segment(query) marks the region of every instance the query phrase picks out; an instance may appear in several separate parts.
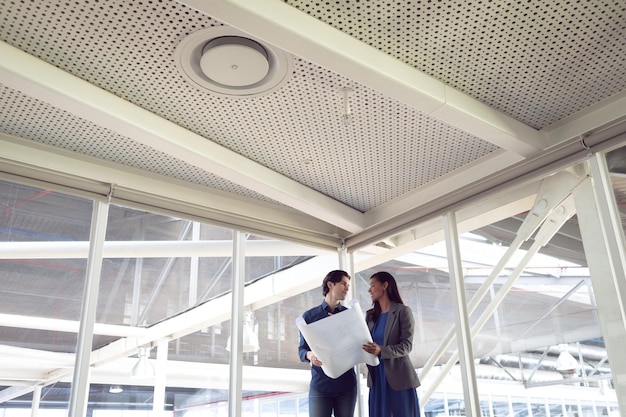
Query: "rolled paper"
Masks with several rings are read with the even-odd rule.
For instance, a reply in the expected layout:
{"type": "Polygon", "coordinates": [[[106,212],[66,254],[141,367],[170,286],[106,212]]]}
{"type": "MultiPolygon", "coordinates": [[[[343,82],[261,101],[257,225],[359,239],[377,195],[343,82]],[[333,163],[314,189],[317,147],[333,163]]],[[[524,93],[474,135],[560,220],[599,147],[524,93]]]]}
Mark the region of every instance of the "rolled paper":
{"type": "Polygon", "coordinates": [[[360,363],[364,363],[374,366],[379,364],[378,356],[365,352],[362,348],[363,343],[372,342],[371,336],[360,307],[356,300],[352,300],[348,305],[348,309],[309,324],[301,317],[296,318],[296,324],[315,356],[322,362],[322,371],[331,378],[336,379],[347,371],[360,363]]]}

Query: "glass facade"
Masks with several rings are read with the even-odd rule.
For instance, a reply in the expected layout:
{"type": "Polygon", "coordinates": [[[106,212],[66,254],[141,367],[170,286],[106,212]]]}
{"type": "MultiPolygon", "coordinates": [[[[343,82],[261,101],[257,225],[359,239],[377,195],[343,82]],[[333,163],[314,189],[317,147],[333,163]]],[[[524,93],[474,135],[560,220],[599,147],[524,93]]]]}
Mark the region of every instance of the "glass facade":
{"type": "MultiPolygon", "coordinates": [[[[536,215],[530,206],[516,214],[458,235],[460,264],[473,360],[471,366],[460,361],[455,323],[458,319],[450,259],[443,235],[439,241],[360,267],[363,253],[315,255],[297,245],[254,234],[244,235],[243,308],[240,312],[244,351],[232,352],[232,291],[236,273],[235,230],[111,203],[109,207],[95,317],[91,377],[86,407],[93,416],[124,415],[219,416],[229,415],[232,369],[241,369],[241,415],[246,416],[308,416],[308,364],[300,362],[297,352],[299,334],[294,322],[304,311],[322,302],[321,280],[327,270],[338,269],[347,258],[355,261],[350,293],[365,312],[371,305],[368,289],[371,274],[384,269],[396,277],[404,303],[412,308],[416,323],[411,358],[424,384],[418,390],[424,417],[467,415],[463,386],[463,372],[474,372],[482,416],[583,416],[618,415],[617,405],[591,273],[583,255],[566,239],[582,235],[575,215],[547,235],[523,229],[527,218],[536,215]],[[140,361],[143,348],[153,374],[132,378],[131,369],[140,361]],[[569,368],[562,367],[565,353],[572,357],[569,368]],[[111,392],[112,385],[119,385],[122,392],[111,392]]],[[[0,406],[1,415],[20,415],[38,403],[42,417],[58,415],[69,406],[74,363],[86,276],[93,200],[4,181],[0,183],[0,197],[4,206],[4,221],[0,234],[6,251],[1,260],[0,314],[8,316],[0,330],[0,347],[5,357],[26,358],[34,364],[14,366],[32,374],[33,382],[42,381],[41,390],[25,388],[0,406]],[[46,379],[49,372],[57,372],[57,380],[46,379]],[[10,317],[23,322],[8,325],[10,317]]],[[[367,389],[361,372],[361,405],[367,403],[367,389]]]]}

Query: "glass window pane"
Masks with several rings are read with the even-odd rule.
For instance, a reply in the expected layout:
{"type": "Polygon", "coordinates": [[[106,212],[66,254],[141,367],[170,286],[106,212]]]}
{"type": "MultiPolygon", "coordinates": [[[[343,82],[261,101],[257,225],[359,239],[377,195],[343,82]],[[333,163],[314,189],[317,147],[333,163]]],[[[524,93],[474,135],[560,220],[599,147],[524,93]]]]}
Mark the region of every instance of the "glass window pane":
{"type": "Polygon", "coordinates": [[[538,398],[531,398],[529,401],[531,405],[532,417],[546,417],[548,416],[546,408],[545,400],[538,398]]]}
{"type": "Polygon", "coordinates": [[[296,417],[296,400],[294,399],[287,399],[285,400],[280,400],[279,405],[279,413],[278,415],[282,417],[296,417]]]}
{"type": "Polygon", "coordinates": [[[261,412],[260,417],[274,417],[278,416],[278,404],[275,402],[263,402],[261,405],[261,412]]]}
{"type": "Polygon", "coordinates": [[[231,287],[232,231],[171,217],[119,206],[110,206],[105,255],[98,313],[98,322],[136,326],[148,326],[178,314],[200,303],[227,293],[231,287]]]}
{"type": "Polygon", "coordinates": [[[528,411],[528,407],[526,403],[519,400],[520,399],[513,398],[511,401],[511,407],[513,411],[513,415],[517,417],[524,417],[529,415],[528,411]]]}
{"type": "Polygon", "coordinates": [[[8,182],[0,181],[0,201],[3,208],[0,232],[0,274],[2,281],[0,288],[0,313],[23,316],[31,318],[30,325],[22,326],[27,328],[6,327],[1,329],[1,344],[71,353],[75,352],[77,338],[70,324],[67,331],[50,331],[37,319],[59,319],[74,322],[80,320],[87,255],[93,206],[92,201],[48,190],[8,182]]]}
{"type": "Polygon", "coordinates": [[[510,415],[509,406],[509,401],[508,397],[494,397],[492,401],[492,408],[494,417],[504,417],[510,415]]]}
{"type": "MultiPolygon", "coordinates": [[[[120,206],[111,205],[96,323],[114,325],[113,330],[94,335],[94,349],[106,348],[127,335],[116,326],[152,328],[194,310],[202,312],[202,328],[183,329],[168,343],[168,360],[189,387],[168,387],[165,406],[188,410],[189,415],[223,415],[228,409],[228,379],[232,266],[232,230],[120,206]]],[[[586,383],[590,389],[609,394],[602,398],[610,408],[616,403],[609,383],[610,365],[602,362],[603,342],[597,323],[595,301],[585,266],[567,258],[555,263],[555,251],[564,249],[552,242],[523,271],[473,341],[482,411],[497,415],[528,414],[524,392],[532,388],[542,392],[555,392],[554,378],[585,388],[572,378],[595,369],[594,374],[586,383]],[[584,365],[573,375],[554,371],[563,344],[578,358],[575,336],[584,335],[584,365]],[[533,370],[546,350],[543,366],[533,370]],[[512,394],[519,394],[521,399],[509,401],[512,394]],[[607,387],[598,390],[603,380],[607,387]]],[[[322,300],[320,285],[323,274],[337,265],[336,253],[329,255],[332,267],[320,272],[316,267],[324,258],[304,249],[300,252],[284,242],[251,234],[246,236],[245,295],[255,299],[244,311],[244,326],[258,343],[258,350],[244,351],[244,414],[292,415],[308,415],[309,364],[300,362],[297,354],[298,334],[294,319],[322,300]],[[291,292],[285,292],[280,283],[283,277],[297,284],[291,292]],[[280,393],[294,391],[300,397],[285,397],[280,393]]],[[[370,307],[369,276],[380,270],[390,271],[396,277],[404,302],[411,307],[416,321],[413,350],[410,356],[419,372],[449,331],[454,333],[454,315],[445,245],[441,243],[421,248],[353,274],[351,284],[363,312],[370,307]]],[[[32,256],[25,262],[1,259],[0,266],[10,274],[41,279],[41,287],[27,289],[17,278],[10,282],[16,289],[0,287],[0,295],[5,301],[0,308],[14,315],[42,308],[61,318],[75,322],[79,319],[86,258],[37,258],[32,256]],[[40,259],[51,269],[42,278],[37,275],[40,259]],[[24,295],[22,304],[12,299],[24,295]]],[[[475,296],[507,248],[506,232],[515,234],[526,212],[461,235],[465,290],[468,301],[475,296]]],[[[28,229],[29,213],[17,210],[29,207],[28,193],[38,202],[60,203],[63,195],[20,188],[12,208],[11,228],[0,231],[18,242],[32,243],[27,236],[51,236],[54,228],[49,225],[28,229]]],[[[2,327],[3,344],[73,352],[77,334],[73,331],[27,330],[2,327]]],[[[465,412],[459,367],[454,365],[430,400],[422,404],[426,415],[460,415],[465,412]]],[[[88,244],[92,201],[64,200],[75,210],[83,206],[83,218],[59,228],[59,240],[43,241],[56,251],[66,250],[58,242],[88,244]]],[[[471,318],[473,324],[489,307],[532,243],[532,237],[498,276],[471,318]]],[[[108,385],[93,383],[89,402],[109,401],[108,385]]],[[[458,348],[453,341],[445,350],[429,377],[433,377],[458,348]]],[[[120,358],[117,372],[125,378],[138,357],[120,358]]],[[[533,416],[547,415],[540,399],[532,400],[533,416]]],[[[559,401],[548,400],[551,416],[563,414],[559,401]]],[[[577,407],[576,394],[568,394],[568,407],[577,407]]],[[[140,401],[139,393],[125,401],[127,407],[140,401]]],[[[129,380],[124,387],[130,392],[141,390],[129,380]]],[[[575,218],[565,231],[576,234],[575,218]]],[[[150,350],[150,362],[156,363],[156,349],[150,350]]],[[[592,406],[583,404],[582,412],[587,414],[592,406]]],[[[419,394],[431,387],[428,379],[419,394]]],[[[94,376],[109,371],[95,368],[94,376]]],[[[54,398],[51,390],[45,399],[54,398]]],[[[149,408],[151,399],[143,399],[149,408]]],[[[60,402],[69,400],[59,395],[60,402]]]]}

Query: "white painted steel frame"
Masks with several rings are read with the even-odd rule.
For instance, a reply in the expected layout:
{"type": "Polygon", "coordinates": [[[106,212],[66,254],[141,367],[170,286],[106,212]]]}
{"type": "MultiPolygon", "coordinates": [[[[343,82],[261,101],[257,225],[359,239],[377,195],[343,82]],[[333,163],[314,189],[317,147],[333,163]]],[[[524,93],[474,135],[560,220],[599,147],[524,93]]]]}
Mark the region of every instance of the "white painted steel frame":
{"type": "Polygon", "coordinates": [[[167,377],[167,363],[168,357],[169,339],[159,339],[157,343],[157,350],[155,372],[153,406],[152,410],[155,417],[158,417],[160,414],[169,415],[164,413],[167,377]]]}
{"type": "MultiPolygon", "coordinates": [[[[469,307],[462,318],[455,321],[457,328],[457,339],[460,349],[453,353],[422,397],[427,401],[435,391],[446,375],[452,368],[459,357],[467,348],[463,343],[471,344],[471,340],[476,336],[504,299],[528,263],[541,247],[545,245],[573,214],[575,210],[571,196],[562,201],[563,195],[557,195],[554,201],[562,203],[555,208],[547,201],[541,198],[526,218],[531,220],[528,223],[524,222],[518,232],[520,243],[528,239],[536,228],[535,223],[541,225],[532,245],[480,316],[471,327],[468,340],[463,333],[459,334],[458,326],[463,324],[467,317],[472,314],[476,306],[473,302],[479,302],[486,293],[488,286],[482,290],[483,294],[479,297],[481,290],[473,297],[469,307]],[[459,341],[459,336],[464,336],[467,340],[459,341]]],[[[447,348],[452,341],[453,335],[450,331],[433,354],[427,363],[431,368],[436,361],[436,356],[443,353],[443,348],[447,348]]],[[[513,244],[500,260],[506,259],[515,252],[513,244]]],[[[475,384],[475,377],[470,381],[469,376],[463,380],[465,390],[465,384],[475,384]]],[[[501,270],[505,263],[499,262],[495,269],[501,270]]],[[[472,404],[472,400],[466,397],[466,402],[472,404]]],[[[446,237],[446,246],[451,244],[446,237]]],[[[451,278],[451,285],[457,284],[451,278]]],[[[471,389],[466,395],[472,395],[471,389]]],[[[457,267],[452,263],[450,268],[457,267]]],[[[451,246],[448,251],[455,250],[451,246]]],[[[422,370],[428,372],[430,368],[422,370]]],[[[460,299],[456,302],[465,302],[460,299]]]]}
{"type": "Polygon", "coordinates": [[[245,247],[246,241],[245,234],[240,231],[234,231],[233,244],[232,267],[233,271],[232,282],[231,331],[231,338],[229,392],[229,405],[228,403],[229,416],[240,416],[242,407],[241,401],[242,395],[243,336],[244,302],[245,258],[245,247]]]}
{"type": "Polygon", "coordinates": [[[458,237],[456,218],[454,212],[449,212],[443,219],[443,228],[445,232],[446,247],[449,267],[449,276],[455,314],[455,324],[457,347],[459,354],[461,375],[463,379],[463,389],[465,405],[465,411],[468,417],[477,417],[481,416],[480,407],[480,402],[477,387],[476,374],[474,366],[474,357],[472,345],[472,336],[465,294],[465,286],[463,278],[463,270],[458,237]]]}
{"type": "MultiPolygon", "coordinates": [[[[302,275],[299,282],[295,282],[289,279],[284,282],[289,282],[299,289],[301,292],[305,288],[309,289],[319,285],[319,279],[315,278],[309,283],[302,281],[302,275]]],[[[268,294],[266,290],[258,291],[256,289],[252,293],[261,296],[255,301],[253,300],[254,304],[254,308],[258,308],[261,306],[271,302],[270,298],[268,302],[268,294]]],[[[154,334],[150,335],[138,333],[133,334],[139,339],[148,340],[155,340],[162,336],[168,333],[161,331],[157,331],[157,328],[154,329],[154,334]]],[[[135,349],[136,349],[135,338],[129,338],[126,342],[122,341],[115,344],[126,350],[128,355],[135,349]],[[132,348],[129,350],[126,349],[132,348]]],[[[194,328],[202,325],[198,324],[197,326],[193,324],[195,319],[189,321],[185,320],[181,320],[189,327],[184,330],[178,329],[178,336],[182,335],[194,328]]],[[[199,314],[195,314],[196,312],[189,312],[189,316],[202,316],[203,319],[210,319],[211,313],[204,308],[199,308],[205,313],[197,312],[199,314]]],[[[95,356],[101,361],[108,361],[112,359],[106,359],[111,354],[104,354],[104,351],[97,351],[95,356]]],[[[179,321],[178,319],[174,319],[174,320],[168,324],[164,323],[162,327],[161,325],[155,327],[161,327],[173,329],[177,327],[175,323],[179,321]]],[[[389,259],[394,257],[394,252],[390,251],[386,256],[382,257],[377,257],[377,261],[384,262],[383,258],[384,259],[389,259]]],[[[283,281],[275,281],[270,285],[272,291],[279,289],[283,289],[283,285],[274,285],[274,284],[283,281]]],[[[328,265],[319,270],[320,272],[325,271],[332,267],[330,263],[328,265]]],[[[120,355],[122,352],[114,353],[115,349],[111,349],[110,350],[108,346],[105,351],[111,350],[114,356],[120,355]]],[[[253,285],[256,286],[265,287],[267,283],[261,283],[253,285]]],[[[313,264],[321,260],[323,264],[323,258],[318,258],[313,264]]],[[[176,337],[176,333],[172,333],[171,337],[176,337]]],[[[137,329],[137,331],[142,330],[144,333],[146,329],[137,329]]],[[[232,243],[229,245],[232,251],[232,243]]],[[[216,300],[216,303],[219,304],[219,300],[216,300]]],[[[311,264],[306,267],[310,268],[311,264]]],[[[211,303],[212,307],[215,304],[211,303]]],[[[297,266],[293,268],[298,269],[297,266]]],[[[272,279],[269,281],[273,281],[273,277],[272,279]]],[[[207,308],[211,308],[208,305],[207,308]]],[[[187,313],[184,315],[187,316],[187,313]]]]}
{"type": "Polygon", "coordinates": [[[596,298],[600,322],[613,375],[614,385],[622,414],[626,408],[626,356],[623,351],[626,342],[626,245],[620,218],[612,188],[604,154],[595,154],[588,159],[591,177],[574,194],[583,244],[591,274],[591,280],[596,298]]]}
{"type": "Polygon", "coordinates": [[[95,319],[101,274],[103,246],[106,234],[109,206],[108,202],[94,201],[90,238],[90,245],[86,271],[81,314],[74,369],[69,406],[69,417],[81,417],[86,415],[88,401],[90,368],[95,319]]]}
{"type": "MultiPolygon", "coordinates": [[[[189,289],[188,304],[190,308],[197,303],[198,297],[198,285],[199,263],[199,256],[192,256],[190,260],[189,285],[189,289]]],[[[191,241],[196,242],[200,241],[200,232],[201,224],[198,222],[193,222],[191,241]]]]}
{"type": "MultiPolygon", "coordinates": [[[[350,298],[355,299],[358,292],[359,282],[356,278],[356,274],[354,254],[353,252],[348,253],[343,247],[340,251],[340,265],[343,263],[342,258],[346,259],[346,270],[352,278],[351,281],[351,285],[350,298]]],[[[357,416],[365,416],[365,407],[362,387],[365,380],[359,370],[359,365],[355,366],[355,371],[357,379],[357,402],[356,406],[357,416]]]]}
{"type": "MultiPolygon", "coordinates": [[[[553,197],[555,194],[551,193],[553,197]]],[[[553,189],[552,191],[554,191],[553,189]]],[[[571,184],[570,183],[570,185],[571,185],[571,184]]]]}
{"type": "Polygon", "coordinates": [[[38,415],[41,398],[41,393],[42,389],[41,386],[36,386],[33,392],[33,398],[31,408],[31,417],[35,417],[38,415]]]}
{"type": "MultiPolygon", "coordinates": [[[[481,302],[490,290],[493,284],[515,253],[521,246],[541,225],[553,209],[570,193],[572,188],[580,181],[573,175],[565,172],[544,179],[536,196],[535,201],[529,213],[520,227],[514,240],[508,248],[506,252],[494,267],[486,281],[483,282],[468,304],[468,314],[472,315],[481,302]]],[[[420,377],[426,378],[448,348],[454,339],[454,329],[450,329],[447,333],[422,369],[420,377]]]]}

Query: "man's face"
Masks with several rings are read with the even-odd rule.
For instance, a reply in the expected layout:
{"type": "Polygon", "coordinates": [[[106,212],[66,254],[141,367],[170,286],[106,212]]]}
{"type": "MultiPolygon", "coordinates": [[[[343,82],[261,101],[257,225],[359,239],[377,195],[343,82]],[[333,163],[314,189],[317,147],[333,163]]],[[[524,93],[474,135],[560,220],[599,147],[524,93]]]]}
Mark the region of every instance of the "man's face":
{"type": "Polygon", "coordinates": [[[350,284],[350,280],[347,276],[343,276],[341,281],[336,283],[329,282],[330,290],[334,298],[338,300],[344,300],[347,296],[349,289],[350,284]]]}

